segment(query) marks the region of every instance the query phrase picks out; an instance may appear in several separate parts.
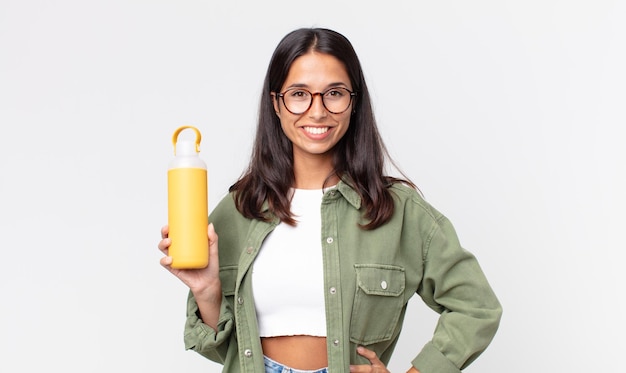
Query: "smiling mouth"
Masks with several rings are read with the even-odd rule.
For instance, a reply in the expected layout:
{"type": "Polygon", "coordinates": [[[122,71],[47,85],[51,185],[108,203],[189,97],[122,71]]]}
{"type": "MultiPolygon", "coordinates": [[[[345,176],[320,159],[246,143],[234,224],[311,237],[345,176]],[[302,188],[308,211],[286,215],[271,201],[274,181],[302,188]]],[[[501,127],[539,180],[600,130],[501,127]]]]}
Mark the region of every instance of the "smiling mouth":
{"type": "Polygon", "coordinates": [[[322,134],[326,133],[329,129],[329,127],[303,127],[304,130],[308,133],[316,135],[322,134]]]}

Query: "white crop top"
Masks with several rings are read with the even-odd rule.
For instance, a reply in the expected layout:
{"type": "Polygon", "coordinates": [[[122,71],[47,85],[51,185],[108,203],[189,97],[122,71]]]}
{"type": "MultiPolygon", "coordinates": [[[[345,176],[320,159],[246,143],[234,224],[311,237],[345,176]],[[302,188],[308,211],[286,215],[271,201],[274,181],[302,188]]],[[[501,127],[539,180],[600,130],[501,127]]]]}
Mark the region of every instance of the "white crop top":
{"type": "Polygon", "coordinates": [[[291,209],[297,222],[296,228],[281,222],[266,238],[254,263],[252,273],[252,282],[254,299],[261,337],[300,335],[326,336],[326,327],[321,230],[321,201],[324,193],[321,189],[315,190],[295,189],[291,205],[291,209]]]}

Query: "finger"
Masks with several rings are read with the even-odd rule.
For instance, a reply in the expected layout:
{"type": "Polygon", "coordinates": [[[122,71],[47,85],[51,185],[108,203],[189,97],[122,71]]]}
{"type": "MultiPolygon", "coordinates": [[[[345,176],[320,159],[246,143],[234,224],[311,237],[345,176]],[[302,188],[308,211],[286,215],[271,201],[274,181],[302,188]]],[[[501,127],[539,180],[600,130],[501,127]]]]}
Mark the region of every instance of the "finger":
{"type": "Polygon", "coordinates": [[[170,256],[165,256],[160,259],[160,264],[168,269],[172,268],[170,267],[172,263],[173,260],[172,259],[170,256]]]}
{"type": "Polygon", "coordinates": [[[373,367],[370,365],[350,365],[349,370],[352,373],[369,373],[373,372],[373,367]]]}
{"type": "Polygon", "coordinates": [[[219,271],[219,266],[218,243],[218,236],[216,232],[212,223],[208,227],[209,252],[209,265],[213,271],[219,271]]]}
{"type": "Polygon", "coordinates": [[[380,361],[375,352],[366,348],[362,346],[358,346],[360,347],[357,347],[357,353],[358,353],[368,359],[372,364],[381,362],[380,361]]]}
{"type": "Polygon", "coordinates": [[[209,245],[212,246],[217,246],[218,240],[218,236],[215,231],[213,224],[214,223],[210,223],[208,226],[208,233],[209,245]]]}
{"type": "Polygon", "coordinates": [[[158,246],[159,250],[167,255],[168,253],[169,246],[171,245],[171,239],[167,238],[163,238],[158,244],[158,246]]]}
{"type": "Polygon", "coordinates": [[[169,227],[170,226],[166,225],[161,228],[161,237],[163,238],[167,238],[169,233],[169,227]]]}
{"type": "Polygon", "coordinates": [[[369,360],[371,364],[371,368],[370,372],[384,372],[389,373],[385,365],[378,357],[375,351],[366,348],[362,346],[357,346],[357,353],[363,356],[369,360]]]}
{"type": "Polygon", "coordinates": [[[162,266],[164,268],[185,283],[185,280],[182,278],[180,276],[182,272],[180,269],[175,269],[171,267],[172,261],[173,263],[173,258],[169,256],[165,256],[160,259],[160,263],[162,266]]]}

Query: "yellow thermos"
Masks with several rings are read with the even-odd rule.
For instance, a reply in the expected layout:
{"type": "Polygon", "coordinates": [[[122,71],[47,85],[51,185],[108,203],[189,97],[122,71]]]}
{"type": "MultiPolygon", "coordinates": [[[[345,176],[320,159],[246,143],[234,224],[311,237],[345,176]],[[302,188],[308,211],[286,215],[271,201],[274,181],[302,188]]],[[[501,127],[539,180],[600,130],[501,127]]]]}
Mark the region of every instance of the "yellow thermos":
{"type": "Polygon", "coordinates": [[[175,157],[169,164],[168,173],[168,214],[169,236],[171,243],[169,250],[169,255],[172,259],[171,267],[179,269],[186,269],[205,268],[208,264],[208,239],[207,235],[208,221],[207,178],[207,168],[205,163],[199,156],[201,137],[200,131],[192,126],[182,126],[175,131],[172,139],[175,157]],[[178,141],[178,136],[185,128],[195,131],[196,136],[195,141],[184,140],[178,141]]]}

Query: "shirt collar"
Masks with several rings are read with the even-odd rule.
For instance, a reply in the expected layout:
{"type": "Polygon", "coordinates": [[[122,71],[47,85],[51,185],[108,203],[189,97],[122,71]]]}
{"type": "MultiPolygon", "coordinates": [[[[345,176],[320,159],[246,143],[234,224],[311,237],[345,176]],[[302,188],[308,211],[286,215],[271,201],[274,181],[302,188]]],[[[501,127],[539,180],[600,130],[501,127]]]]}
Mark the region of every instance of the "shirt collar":
{"type": "MultiPolygon", "coordinates": [[[[345,181],[341,180],[334,189],[338,190],[343,197],[356,209],[360,209],[362,201],[358,193],[345,181]]],[[[267,200],[262,204],[262,211],[266,213],[269,209],[269,204],[267,200]]]]}
{"type": "Polygon", "coordinates": [[[356,209],[360,209],[362,200],[358,193],[347,183],[342,180],[337,185],[337,189],[346,200],[356,209]]]}

